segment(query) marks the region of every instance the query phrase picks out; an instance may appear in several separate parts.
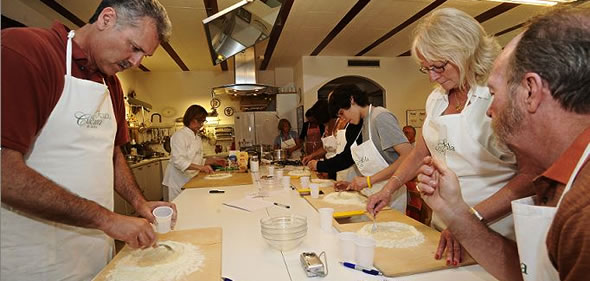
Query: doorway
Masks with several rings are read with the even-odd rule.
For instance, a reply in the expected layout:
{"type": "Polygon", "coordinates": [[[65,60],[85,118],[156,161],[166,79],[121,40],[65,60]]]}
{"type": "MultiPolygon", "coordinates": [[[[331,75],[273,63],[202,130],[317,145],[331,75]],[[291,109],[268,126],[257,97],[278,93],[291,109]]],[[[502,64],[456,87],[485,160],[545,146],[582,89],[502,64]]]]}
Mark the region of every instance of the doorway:
{"type": "Polygon", "coordinates": [[[335,88],[340,85],[345,84],[353,84],[357,85],[360,89],[367,93],[369,99],[369,103],[373,104],[375,106],[380,106],[385,107],[386,102],[384,93],[384,89],[380,85],[369,79],[361,76],[343,76],[332,80],[328,82],[324,85],[318,90],[318,100],[323,99],[327,99],[330,92],[335,88]]]}

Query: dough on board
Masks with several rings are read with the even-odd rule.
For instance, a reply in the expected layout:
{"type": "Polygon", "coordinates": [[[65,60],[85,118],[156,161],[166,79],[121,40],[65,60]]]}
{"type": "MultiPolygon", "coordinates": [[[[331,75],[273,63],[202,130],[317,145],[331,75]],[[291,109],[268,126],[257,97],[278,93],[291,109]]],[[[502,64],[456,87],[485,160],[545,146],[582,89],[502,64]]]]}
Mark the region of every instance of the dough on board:
{"type": "Polygon", "coordinates": [[[413,226],[404,223],[396,222],[377,222],[377,230],[372,231],[373,224],[369,223],[363,226],[357,233],[359,236],[370,237],[374,238],[376,241],[376,246],[386,248],[408,248],[417,246],[425,241],[424,235],[413,226]]]}
{"type": "Polygon", "coordinates": [[[210,180],[214,180],[225,179],[231,177],[232,177],[232,175],[228,173],[213,173],[215,174],[210,174],[204,177],[204,179],[210,180]]]}
{"type": "Polygon", "coordinates": [[[204,266],[205,259],[198,247],[192,244],[173,241],[161,241],[158,243],[167,245],[172,248],[172,251],[162,246],[140,250],[142,249],[138,249],[133,251],[118,261],[114,268],[108,274],[107,281],[126,281],[131,280],[154,281],[176,281],[181,280],[187,275],[199,270],[204,266]]]}
{"type": "Polygon", "coordinates": [[[348,192],[345,191],[341,192],[335,192],[325,195],[322,200],[327,203],[339,205],[353,205],[358,206],[364,208],[367,203],[367,198],[360,194],[356,192],[348,192]]]}

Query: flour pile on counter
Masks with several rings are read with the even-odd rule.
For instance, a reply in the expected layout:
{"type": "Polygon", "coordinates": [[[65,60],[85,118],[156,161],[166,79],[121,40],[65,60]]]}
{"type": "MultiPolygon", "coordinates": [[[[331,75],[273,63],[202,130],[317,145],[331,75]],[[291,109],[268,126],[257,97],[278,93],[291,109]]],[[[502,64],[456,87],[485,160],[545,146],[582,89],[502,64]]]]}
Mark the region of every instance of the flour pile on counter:
{"type": "Polygon", "coordinates": [[[360,229],[357,233],[359,236],[372,237],[376,240],[376,246],[386,248],[407,248],[414,247],[424,242],[424,235],[413,226],[407,224],[396,222],[381,222],[377,224],[377,230],[372,233],[372,228],[373,224],[367,224],[360,229]]]}
{"type": "Polygon", "coordinates": [[[367,203],[367,198],[363,196],[356,192],[334,192],[327,195],[322,200],[327,203],[341,205],[353,205],[361,207],[365,207],[367,203]]]}
{"type": "Polygon", "coordinates": [[[214,180],[225,179],[231,177],[232,177],[232,175],[228,173],[214,173],[216,174],[211,174],[204,177],[204,179],[209,180],[214,180]]]}
{"type": "Polygon", "coordinates": [[[136,250],[131,253],[120,260],[116,266],[107,277],[107,281],[126,281],[131,280],[154,281],[176,281],[191,273],[200,269],[203,264],[205,259],[198,247],[191,244],[172,241],[160,241],[159,243],[167,245],[171,247],[172,251],[163,246],[141,250],[136,250]]]}

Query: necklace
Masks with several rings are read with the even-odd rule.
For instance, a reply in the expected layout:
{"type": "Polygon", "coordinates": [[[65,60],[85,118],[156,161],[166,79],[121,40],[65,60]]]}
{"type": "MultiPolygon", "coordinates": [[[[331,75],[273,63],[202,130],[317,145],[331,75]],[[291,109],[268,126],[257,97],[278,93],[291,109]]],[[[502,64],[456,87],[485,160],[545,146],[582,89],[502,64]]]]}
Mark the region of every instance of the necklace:
{"type": "Polygon", "coordinates": [[[455,108],[456,112],[461,112],[463,109],[465,105],[466,100],[462,102],[460,100],[458,94],[458,92],[455,92],[455,108]]]}

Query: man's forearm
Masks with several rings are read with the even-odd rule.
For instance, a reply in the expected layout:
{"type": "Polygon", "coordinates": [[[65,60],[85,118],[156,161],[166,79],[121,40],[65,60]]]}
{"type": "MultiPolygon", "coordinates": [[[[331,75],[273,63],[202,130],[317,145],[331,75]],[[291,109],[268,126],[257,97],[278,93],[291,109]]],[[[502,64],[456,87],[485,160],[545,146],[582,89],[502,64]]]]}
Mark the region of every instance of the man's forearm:
{"type": "Polygon", "coordinates": [[[500,280],[522,280],[522,276],[520,270],[520,263],[516,243],[513,241],[504,237],[487,227],[487,225],[481,222],[469,212],[469,206],[464,203],[454,207],[451,211],[446,213],[438,212],[441,217],[455,237],[473,258],[487,271],[500,280]]]}
{"type": "Polygon", "coordinates": [[[9,149],[3,148],[1,153],[2,157],[1,181],[2,187],[2,202],[17,210],[45,219],[52,221],[70,225],[88,228],[95,228],[102,229],[113,214],[113,213],[101,206],[97,203],[78,196],[70,192],[37,172],[26,165],[22,153],[9,149]]]}
{"type": "Polygon", "coordinates": [[[114,166],[114,188],[121,196],[124,199],[132,205],[136,210],[142,204],[146,202],[146,201],[138,186],[136,181],[119,147],[115,147],[113,156],[114,166]]]}

